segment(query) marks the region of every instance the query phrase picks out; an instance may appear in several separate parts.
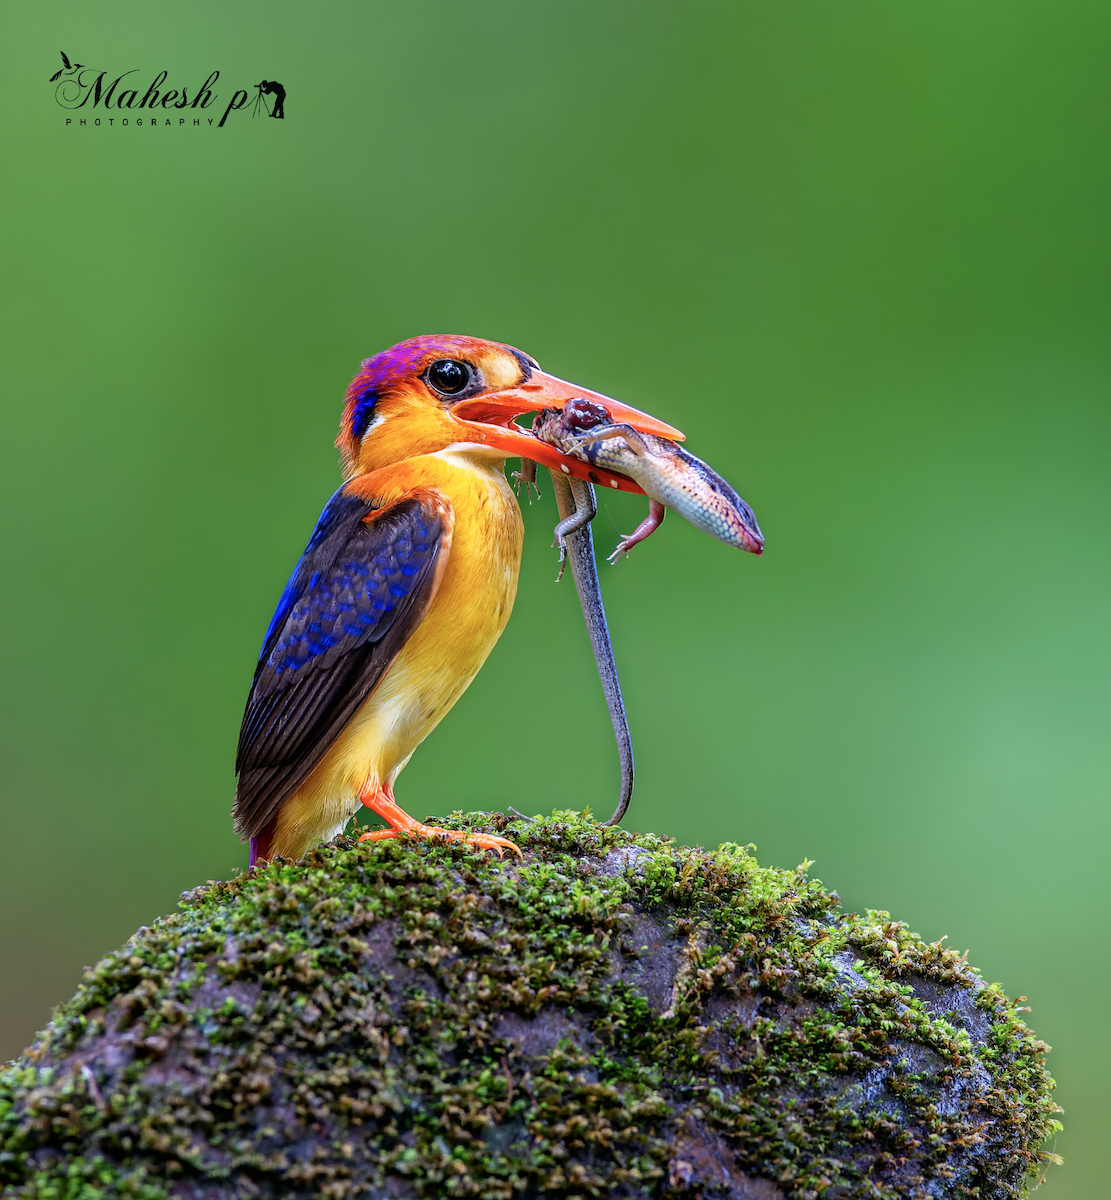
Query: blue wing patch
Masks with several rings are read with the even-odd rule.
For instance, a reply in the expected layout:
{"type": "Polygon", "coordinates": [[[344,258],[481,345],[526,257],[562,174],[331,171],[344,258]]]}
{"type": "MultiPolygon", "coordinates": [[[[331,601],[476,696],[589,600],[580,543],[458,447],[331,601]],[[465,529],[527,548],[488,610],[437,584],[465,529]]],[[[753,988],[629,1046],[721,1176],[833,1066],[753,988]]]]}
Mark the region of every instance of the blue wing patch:
{"type": "Polygon", "coordinates": [[[363,516],[369,511],[366,503],[361,498],[345,495],[345,488],[341,487],[329,500],[318,519],[304,553],[293,572],[284,589],[264,638],[260,661],[265,657],[275,635],[284,624],[294,605],[308,586],[312,586],[311,560],[314,552],[330,535],[356,515],[363,516]]]}
{"type": "Polygon", "coordinates": [[[430,521],[417,519],[401,531],[370,561],[358,556],[359,544],[340,557],[329,572],[314,570],[303,593],[292,599],[279,637],[268,655],[267,664],[277,675],[297,670],[346,642],[356,643],[372,631],[408,597],[438,544],[430,521]]]}
{"type": "Polygon", "coordinates": [[[433,500],[413,496],[385,508],[339,490],[326,505],[302,557],[283,592],[262,647],[241,730],[236,768],[240,776],[235,805],[236,824],[242,834],[253,837],[308,775],[375,686],[430,603],[449,512],[433,500]]]}

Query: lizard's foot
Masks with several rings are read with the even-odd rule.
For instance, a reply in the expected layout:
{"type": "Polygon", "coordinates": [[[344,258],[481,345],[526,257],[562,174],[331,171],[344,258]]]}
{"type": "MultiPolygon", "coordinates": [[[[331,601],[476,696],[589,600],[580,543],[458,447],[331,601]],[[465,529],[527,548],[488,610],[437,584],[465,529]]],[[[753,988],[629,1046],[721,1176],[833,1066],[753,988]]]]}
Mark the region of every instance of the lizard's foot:
{"type": "Polygon", "coordinates": [[[534,498],[539,499],[541,494],[539,488],[534,479],[530,479],[523,472],[512,472],[510,478],[512,479],[515,490],[519,495],[522,485],[525,489],[530,505],[534,498]]]}
{"type": "Polygon", "coordinates": [[[657,501],[650,498],[649,515],[645,519],[631,535],[623,535],[622,540],[608,559],[611,564],[615,563],[622,557],[628,554],[631,549],[652,534],[663,521],[666,511],[665,507],[657,501]]]}
{"type": "Polygon", "coordinates": [[[511,478],[514,482],[515,489],[519,495],[522,484],[525,488],[527,496],[531,505],[534,490],[537,498],[541,495],[536,480],[536,462],[530,459],[522,458],[520,471],[511,472],[511,478]]]}

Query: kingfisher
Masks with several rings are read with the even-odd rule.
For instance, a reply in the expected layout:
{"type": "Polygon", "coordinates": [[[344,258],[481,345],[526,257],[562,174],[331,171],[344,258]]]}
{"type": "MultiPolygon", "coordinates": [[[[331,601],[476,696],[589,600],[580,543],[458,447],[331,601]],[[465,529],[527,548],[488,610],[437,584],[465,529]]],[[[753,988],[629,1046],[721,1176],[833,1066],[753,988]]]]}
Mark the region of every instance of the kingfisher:
{"type": "Polygon", "coordinates": [[[236,764],[238,780],[233,814],[236,830],[250,845],[250,864],[280,856],[293,860],[342,831],[362,805],[379,815],[388,825],[359,839],[445,837],[501,853],[518,849],[508,838],[446,830],[414,820],[394,799],[394,783],[414,752],[463,694],[498,640],[509,618],[516,594],[523,538],[523,516],[504,471],[506,457],[520,457],[581,481],[644,494],[630,477],[586,463],[533,436],[515,418],[581,401],[602,405],[612,422],[673,442],[684,440],[681,431],[630,406],[543,372],[532,357],[508,345],[467,336],[428,335],[408,339],[366,360],[347,390],[337,441],[344,482],[327,503],[278,602],[261,648],[240,732],[236,764]]]}

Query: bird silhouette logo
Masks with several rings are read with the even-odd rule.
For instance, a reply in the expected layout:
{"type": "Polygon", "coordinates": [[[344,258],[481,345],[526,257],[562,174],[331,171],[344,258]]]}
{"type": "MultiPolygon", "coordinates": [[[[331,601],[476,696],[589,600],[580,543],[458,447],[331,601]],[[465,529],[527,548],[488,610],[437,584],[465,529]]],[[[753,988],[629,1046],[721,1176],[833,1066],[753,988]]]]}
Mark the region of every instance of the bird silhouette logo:
{"type": "Polygon", "coordinates": [[[58,71],[50,78],[49,82],[54,82],[58,80],[65,74],[73,74],[82,68],[84,64],[77,63],[71,64],[65,52],[60,52],[64,67],[58,71]]]}

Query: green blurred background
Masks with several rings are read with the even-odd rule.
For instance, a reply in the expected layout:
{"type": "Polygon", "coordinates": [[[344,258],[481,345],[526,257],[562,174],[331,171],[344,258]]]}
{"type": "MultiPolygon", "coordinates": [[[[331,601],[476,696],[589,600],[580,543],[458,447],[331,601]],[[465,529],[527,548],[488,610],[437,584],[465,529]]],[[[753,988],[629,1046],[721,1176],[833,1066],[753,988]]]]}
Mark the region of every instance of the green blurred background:
{"type": "MultiPolygon", "coordinates": [[[[333,442],[344,387],[361,358],[417,332],[467,332],[517,344],[552,371],[669,419],[753,504],[769,541],[762,561],[734,552],[673,517],[655,538],[602,576],[638,754],[638,790],[628,824],[699,843],[756,842],[763,861],[791,866],[807,855],[850,907],[886,907],[930,939],[946,934],[992,979],[1030,997],[1068,1115],[1046,1194],[1061,1200],[1103,1193],[1108,1062],[1105,847],[1108,819],[1109,79],[1111,11],[1103,4],[995,2],[437,3],[206,3],[3,4],[3,379],[3,595],[0,1057],[17,1054],[91,961],[173,906],[180,890],[244,865],[229,819],[235,739],[256,650],[280,589],[338,475],[333,442]],[[220,92],[276,77],[288,88],[285,122],[232,117],[224,129],[67,128],[48,81],[61,49],[83,62],[193,86],[218,67],[220,92]]],[[[527,512],[528,541],[516,614],[483,673],[402,776],[398,799],[418,816],[463,808],[612,806],[616,760],[572,585],[555,586],[551,493],[527,512]]],[[[643,501],[606,494],[595,533],[604,551],[643,514],[643,501]]]]}

